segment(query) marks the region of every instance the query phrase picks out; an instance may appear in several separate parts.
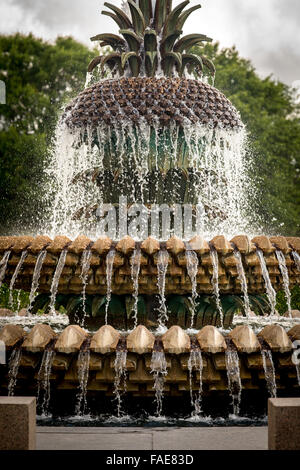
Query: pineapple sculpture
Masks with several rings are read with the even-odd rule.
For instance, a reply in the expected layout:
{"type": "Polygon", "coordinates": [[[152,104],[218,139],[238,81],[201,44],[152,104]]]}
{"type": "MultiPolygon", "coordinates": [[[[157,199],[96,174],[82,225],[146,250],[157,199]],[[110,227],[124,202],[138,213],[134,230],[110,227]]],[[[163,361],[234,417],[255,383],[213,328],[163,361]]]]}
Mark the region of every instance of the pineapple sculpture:
{"type": "MultiPolygon", "coordinates": [[[[173,8],[172,0],[127,0],[125,8],[121,9],[110,3],[105,3],[107,9],[101,13],[112,18],[118,25],[120,35],[110,34],[101,34],[91,37],[91,41],[98,41],[105,53],[93,59],[88,68],[89,73],[99,69],[104,78],[86,89],[66,108],[63,119],[68,129],[81,132],[96,145],[101,153],[101,165],[76,176],[76,181],[92,180],[97,184],[100,192],[99,201],[117,203],[120,195],[126,195],[130,202],[136,201],[146,203],[187,203],[196,204],[200,193],[205,193],[208,177],[213,180],[214,174],[207,174],[207,169],[201,167],[201,153],[214,133],[219,129],[230,132],[238,132],[242,125],[238,112],[224,95],[208,83],[208,77],[215,77],[215,68],[212,62],[205,57],[192,53],[193,46],[201,46],[212,40],[203,34],[190,34],[183,36],[183,27],[190,14],[202,7],[198,5],[187,8],[191,1],[187,0],[173,8]]],[[[76,218],[94,212],[89,208],[83,208],[77,212],[76,218]]],[[[214,219],[219,209],[210,204],[208,210],[214,219]]]]}

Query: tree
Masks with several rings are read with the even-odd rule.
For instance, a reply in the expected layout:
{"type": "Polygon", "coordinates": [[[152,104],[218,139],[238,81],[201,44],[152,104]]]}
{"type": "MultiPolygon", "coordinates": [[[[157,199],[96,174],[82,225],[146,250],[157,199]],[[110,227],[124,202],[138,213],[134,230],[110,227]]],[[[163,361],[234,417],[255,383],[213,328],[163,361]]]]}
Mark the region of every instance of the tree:
{"type": "Polygon", "coordinates": [[[24,221],[27,230],[32,231],[37,223],[39,211],[43,209],[40,204],[39,195],[42,189],[43,170],[47,164],[58,114],[64,103],[82,89],[84,85],[87,64],[95,53],[71,38],[57,38],[55,44],[51,44],[35,37],[31,34],[27,36],[17,34],[10,36],[0,36],[0,79],[6,83],[7,93],[7,105],[0,105],[0,192],[1,234],[16,233],[20,230],[24,231],[24,221]]]}

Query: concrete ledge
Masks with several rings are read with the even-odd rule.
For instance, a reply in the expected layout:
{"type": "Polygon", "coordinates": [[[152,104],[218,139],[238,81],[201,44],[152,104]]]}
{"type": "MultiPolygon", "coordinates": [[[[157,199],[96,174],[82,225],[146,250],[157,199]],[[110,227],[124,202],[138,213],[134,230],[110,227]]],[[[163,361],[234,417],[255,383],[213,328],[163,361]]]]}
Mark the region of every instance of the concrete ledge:
{"type": "Polygon", "coordinates": [[[36,446],[36,397],[0,397],[0,450],[35,450],[36,446]]]}
{"type": "Polygon", "coordinates": [[[268,400],[268,440],[269,450],[300,450],[300,398],[273,398],[268,400]]]}

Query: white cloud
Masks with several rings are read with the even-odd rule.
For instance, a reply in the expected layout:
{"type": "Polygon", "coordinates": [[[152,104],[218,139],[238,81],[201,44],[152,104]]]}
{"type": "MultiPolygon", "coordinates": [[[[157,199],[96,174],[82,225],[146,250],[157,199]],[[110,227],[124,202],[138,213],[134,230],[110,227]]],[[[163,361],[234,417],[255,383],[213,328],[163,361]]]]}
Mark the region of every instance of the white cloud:
{"type": "MultiPolygon", "coordinates": [[[[220,42],[221,46],[229,47],[235,44],[243,57],[250,58],[261,74],[272,74],[289,83],[300,78],[299,56],[300,46],[300,29],[297,24],[300,14],[300,2],[295,0],[232,0],[200,0],[203,8],[189,18],[185,32],[202,32],[220,42]]],[[[90,36],[102,32],[117,32],[117,28],[111,19],[100,14],[105,0],[48,0],[47,2],[39,0],[2,0],[0,7],[0,14],[2,26],[2,33],[13,33],[17,31],[25,33],[32,32],[36,35],[52,41],[58,35],[71,35],[88,45],[90,36]]],[[[116,4],[121,5],[121,0],[117,0],[116,4]]],[[[192,0],[193,4],[200,2],[192,0]]]]}

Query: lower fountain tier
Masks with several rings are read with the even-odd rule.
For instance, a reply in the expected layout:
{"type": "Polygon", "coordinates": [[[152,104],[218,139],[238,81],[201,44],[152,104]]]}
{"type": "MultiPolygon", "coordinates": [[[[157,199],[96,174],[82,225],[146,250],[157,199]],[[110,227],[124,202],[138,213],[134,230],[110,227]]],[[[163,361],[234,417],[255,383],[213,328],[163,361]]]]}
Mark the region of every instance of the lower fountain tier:
{"type": "Polygon", "coordinates": [[[197,235],[189,242],[183,242],[180,238],[174,237],[165,242],[160,242],[150,237],[140,243],[127,236],[117,243],[106,237],[93,241],[83,235],[72,241],[67,237],[59,236],[52,240],[46,236],[28,237],[0,237],[0,276],[1,274],[1,260],[8,256],[7,266],[2,280],[10,286],[22,254],[24,259],[12,287],[30,292],[37,260],[41,250],[47,250],[38,280],[38,292],[49,294],[63,249],[68,251],[58,280],[57,293],[68,294],[81,294],[83,289],[82,266],[82,258],[90,249],[91,253],[89,265],[86,275],[86,294],[107,294],[107,254],[115,250],[110,291],[120,295],[133,293],[132,265],[134,251],[140,248],[138,288],[138,294],[159,294],[158,281],[158,273],[159,253],[163,250],[166,254],[167,269],[165,280],[165,294],[187,294],[192,292],[192,283],[188,271],[188,251],[194,251],[198,260],[196,280],[197,293],[213,293],[214,289],[212,281],[214,270],[211,252],[215,250],[218,256],[218,286],[221,294],[241,294],[242,290],[237,258],[234,254],[234,249],[239,251],[247,281],[248,293],[265,293],[266,289],[265,281],[257,249],[262,251],[272,286],[277,291],[283,289],[283,279],[278,260],[275,253],[276,249],[281,251],[284,257],[291,287],[296,284],[300,285],[300,270],[296,258],[300,260],[300,238],[270,237],[260,236],[250,240],[247,236],[241,235],[233,238],[230,242],[223,236],[217,236],[209,242],[197,235]]]}
{"type": "MultiPolygon", "coordinates": [[[[112,394],[115,380],[115,369],[116,351],[127,351],[125,370],[127,371],[127,391],[137,396],[152,396],[155,392],[153,388],[154,377],[151,371],[152,351],[162,351],[165,355],[167,372],[164,383],[164,394],[177,395],[190,391],[190,385],[194,391],[199,390],[200,372],[199,368],[189,366],[190,351],[201,351],[203,368],[202,372],[203,394],[218,391],[227,391],[228,385],[226,356],[230,350],[238,354],[239,365],[238,372],[243,389],[255,390],[267,388],[266,373],[270,373],[270,364],[264,364],[262,351],[266,351],[273,362],[277,389],[300,391],[299,365],[298,370],[292,360],[293,342],[300,339],[300,324],[295,326],[286,333],[282,326],[269,324],[257,336],[249,326],[238,326],[227,335],[223,334],[214,326],[206,326],[194,336],[190,336],[178,326],[173,326],[162,336],[156,337],[143,326],[139,326],[128,335],[123,336],[109,325],[103,326],[92,336],[78,326],[70,325],[57,336],[48,325],[36,325],[28,334],[18,325],[7,325],[0,332],[0,339],[6,343],[9,358],[12,351],[17,349],[21,350],[15,393],[26,390],[31,393],[37,389],[38,379],[43,380],[39,373],[44,351],[53,349],[54,353],[50,376],[51,388],[59,390],[70,389],[77,390],[79,385],[78,372],[78,356],[81,351],[90,352],[87,391],[101,391],[108,395],[112,394]],[[190,383],[190,368],[192,381],[190,383]]],[[[5,393],[9,380],[9,360],[7,366],[0,366],[0,388],[5,393]]]]}

